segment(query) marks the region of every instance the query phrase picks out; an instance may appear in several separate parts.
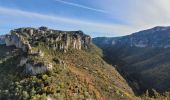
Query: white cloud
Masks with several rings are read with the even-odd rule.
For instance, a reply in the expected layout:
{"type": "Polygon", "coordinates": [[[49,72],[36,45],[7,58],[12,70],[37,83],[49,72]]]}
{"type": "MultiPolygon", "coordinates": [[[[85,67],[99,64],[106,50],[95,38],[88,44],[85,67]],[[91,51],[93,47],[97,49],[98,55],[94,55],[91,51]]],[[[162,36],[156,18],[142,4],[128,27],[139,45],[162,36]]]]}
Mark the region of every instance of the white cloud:
{"type": "Polygon", "coordinates": [[[125,21],[131,25],[131,27],[135,28],[138,30],[140,30],[157,26],[170,26],[170,12],[169,8],[170,2],[169,0],[127,0],[123,1],[119,0],[108,0],[100,2],[101,9],[102,8],[111,12],[112,12],[112,15],[109,16],[112,16],[117,17],[125,21]],[[106,5],[108,4],[112,4],[114,5],[110,6],[106,5]],[[107,4],[106,3],[107,1],[107,4]]]}
{"type": "Polygon", "coordinates": [[[105,33],[113,33],[114,36],[114,33],[118,35],[124,35],[128,33],[129,32],[134,32],[135,30],[135,28],[128,26],[124,25],[114,24],[102,23],[84,20],[80,20],[76,19],[67,18],[59,16],[50,15],[37,13],[33,12],[24,11],[16,9],[0,7],[0,14],[3,15],[9,15],[15,18],[19,17],[23,17],[25,19],[22,21],[27,21],[24,23],[29,23],[29,19],[27,18],[34,19],[41,21],[44,20],[49,21],[56,24],[61,24],[61,25],[65,24],[66,26],[68,25],[76,27],[79,30],[84,30],[88,32],[92,32],[105,33]]]}
{"type": "Polygon", "coordinates": [[[134,9],[133,13],[128,17],[131,17],[131,21],[132,19],[134,20],[134,24],[140,26],[138,25],[146,26],[150,26],[165,25],[169,25],[170,23],[169,24],[170,16],[169,7],[170,3],[169,0],[153,0],[147,1],[149,0],[142,0],[146,2],[144,2],[140,4],[139,8],[134,9]]]}

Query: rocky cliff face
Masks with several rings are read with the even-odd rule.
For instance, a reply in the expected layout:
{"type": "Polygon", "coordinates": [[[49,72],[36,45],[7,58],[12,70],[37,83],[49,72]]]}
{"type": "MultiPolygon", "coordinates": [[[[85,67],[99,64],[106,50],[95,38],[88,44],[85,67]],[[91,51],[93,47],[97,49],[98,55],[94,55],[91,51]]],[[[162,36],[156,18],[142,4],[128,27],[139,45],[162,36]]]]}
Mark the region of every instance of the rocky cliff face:
{"type": "Polygon", "coordinates": [[[52,48],[54,50],[61,50],[65,52],[70,48],[77,49],[81,50],[83,48],[87,49],[91,43],[91,37],[87,35],[86,35],[81,31],[62,31],[49,29],[46,27],[41,27],[37,29],[35,28],[21,28],[13,30],[10,33],[10,35],[6,35],[5,42],[7,46],[9,46],[13,45],[17,47],[17,48],[21,48],[26,52],[31,51],[31,45],[33,45],[37,43],[38,42],[43,42],[47,44],[49,48],[52,48]]]}
{"type": "Polygon", "coordinates": [[[112,38],[98,38],[94,39],[94,42],[97,44],[96,42],[99,42],[103,44],[101,45],[108,45],[106,44],[113,45],[125,45],[133,47],[139,47],[141,48],[146,47],[157,48],[155,47],[164,48],[169,48],[170,46],[170,27],[154,27],[154,28],[138,32],[132,34],[127,36],[112,38]]]}
{"type": "Polygon", "coordinates": [[[38,49],[39,50],[35,50],[37,46],[37,44],[42,43],[49,49],[58,50],[63,52],[67,52],[70,49],[75,49],[79,50],[83,49],[87,49],[90,47],[91,43],[91,37],[87,35],[86,35],[81,31],[62,31],[49,29],[46,27],[41,27],[37,29],[35,28],[20,28],[12,30],[11,30],[10,34],[6,35],[4,39],[5,41],[6,46],[14,46],[17,48],[23,49],[22,50],[23,52],[27,54],[27,56],[22,58],[20,62],[19,66],[25,66],[25,70],[26,74],[35,75],[40,74],[45,72],[50,71],[53,69],[53,65],[47,61],[49,59],[44,56],[44,52],[38,49]]]}
{"type": "Polygon", "coordinates": [[[28,57],[23,57],[20,59],[20,63],[19,66],[24,66],[25,68],[24,72],[29,75],[35,75],[43,73],[50,71],[54,70],[53,69],[53,64],[47,61],[46,58],[38,53],[37,54],[26,56],[28,57]]]}

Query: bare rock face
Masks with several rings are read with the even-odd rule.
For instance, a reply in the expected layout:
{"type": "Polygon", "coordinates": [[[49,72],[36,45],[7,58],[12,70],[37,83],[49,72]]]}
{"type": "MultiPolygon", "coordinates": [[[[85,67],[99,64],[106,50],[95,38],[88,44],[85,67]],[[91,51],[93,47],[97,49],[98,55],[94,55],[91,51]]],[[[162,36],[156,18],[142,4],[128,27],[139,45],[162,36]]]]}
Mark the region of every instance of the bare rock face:
{"type": "Polygon", "coordinates": [[[26,73],[31,75],[35,75],[47,72],[47,71],[51,71],[53,68],[52,64],[48,63],[44,63],[41,62],[37,63],[26,63],[26,68],[25,69],[26,73]]]}
{"type": "Polygon", "coordinates": [[[40,61],[34,60],[34,61],[30,59],[32,58],[27,57],[29,58],[25,57],[22,57],[20,61],[19,67],[20,66],[26,67],[25,68],[25,73],[29,75],[35,75],[40,74],[50,71],[54,70],[53,69],[53,65],[50,63],[46,61],[40,61]]]}
{"type": "Polygon", "coordinates": [[[36,28],[21,28],[15,29],[10,31],[10,34],[5,36],[5,42],[6,46],[14,46],[17,48],[23,49],[21,50],[26,53],[27,53],[26,57],[21,58],[19,66],[24,66],[26,74],[33,75],[44,73],[53,69],[53,65],[52,64],[48,62],[47,58],[43,55],[46,53],[41,50],[36,51],[35,49],[38,43],[39,44],[40,43],[45,44],[45,45],[48,49],[59,50],[63,52],[67,52],[70,49],[75,49],[79,50],[86,49],[90,48],[91,42],[91,37],[85,34],[81,31],[64,31],[48,29],[49,28],[42,26],[44,27],[36,28]]]}
{"type": "Polygon", "coordinates": [[[25,52],[31,51],[31,45],[30,45],[28,40],[24,40],[24,37],[18,33],[11,31],[11,35],[6,35],[5,40],[6,47],[7,46],[16,46],[16,48],[20,48],[25,52]]]}
{"type": "Polygon", "coordinates": [[[77,50],[81,50],[82,48],[83,47],[87,49],[87,47],[89,47],[91,43],[91,37],[87,35],[86,35],[82,32],[81,31],[67,32],[59,32],[59,30],[57,35],[54,30],[54,33],[50,34],[47,36],[45,41],[48,43],[49,47],[50,47],[55,50],[61,50],[66,51],[70,48],[77,49],[77,50]]]}
{"type": "Polygon", "coordinates": [[[10,46],[15,45],[12,41],[12,40],[10,35],[6,35],[6,36],[5,40],[6,46],[10,46]]]}
{"type": "Polygon", "coordinates": [[[10,35],[6,35],[5,40],[6,46],[16,46],[17,48],[21,48],[24,52],[28,52],[31,51],[31,46],[36,43],[39,42],[43,42],[50,48],[54,50],[61,50],[65,52],[69,49],[71,48],[80,50],[83,48],[88,49],[91,43],[91,37],[85,34],[81,31],[62,31],[49,29],[46,27],[41,27],[37,29],[35,28],[21,28],[13,30],[10,33],[10,35]]]}

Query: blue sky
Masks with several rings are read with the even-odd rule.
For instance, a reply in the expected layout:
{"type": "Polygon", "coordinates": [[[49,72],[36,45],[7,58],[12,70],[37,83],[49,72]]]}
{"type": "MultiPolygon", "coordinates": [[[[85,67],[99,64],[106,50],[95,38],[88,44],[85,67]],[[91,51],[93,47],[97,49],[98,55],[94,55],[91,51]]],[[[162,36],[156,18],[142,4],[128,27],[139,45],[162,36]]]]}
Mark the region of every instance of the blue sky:
{"type": "Polygon", "coordinates": [[[47,26],[51,28],[63,30],[81,30],[93,37],[100,36],[120,36],[130,34],[134,32],[149,28],[156,26],[170,26],[170,12],[169,8],[170,2],[169,0],[115,0],[0,0],[0,34],[4,34],[9,32],[12,29],[20,27],[32,27],[47,26]]]}

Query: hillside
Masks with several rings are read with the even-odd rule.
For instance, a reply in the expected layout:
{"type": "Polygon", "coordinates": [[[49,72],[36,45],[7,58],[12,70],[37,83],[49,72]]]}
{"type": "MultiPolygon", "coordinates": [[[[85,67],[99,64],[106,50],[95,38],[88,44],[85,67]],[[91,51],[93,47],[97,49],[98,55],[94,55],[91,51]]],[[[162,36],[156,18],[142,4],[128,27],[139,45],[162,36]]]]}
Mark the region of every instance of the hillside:
{"type": "Polygon", "coordinates": [[[33,28],[21,28],[12,30],[10,35],[7,35],[5,39],[6,45],[0,45],[0,79],[1,77],[0,86],[0,99],[26,100],[28,99],[37,100],[44,100],[49,99],[56,100],[83,100],[87,99],[98,100],[131,100],[138,99],[134,94],[124,78],[117,72],[115,68],[105,62],[102,58],[102,54],[101,50],[94,46],[89,36],[80,31],[62,31],[49,29],[46,27],[40,27],[39,29],[33,28]]]}
{"type": "Polygon", "coordinates": [[[121,37],[108,38],[97,38],[93,39],[94,43],[98,46],[103,49],[105,57],[104,57],[109,63],[114,65],[118,65],[117,68],[122,75],[124,76],[131,86],[135,92],[137,92],[140,96],[148,90],[153,94],[152,88],[153,89],[160,93],[165,93],[166,91],[170,91],[170,84],[169,86],[170,80],[170,59],[169,61],[170,55],[170,47],[169,49],[170,41],[169,43],[170,37],[170,27],[154,27],[154,28],[134,33],[130,35],[121,37]]]}

